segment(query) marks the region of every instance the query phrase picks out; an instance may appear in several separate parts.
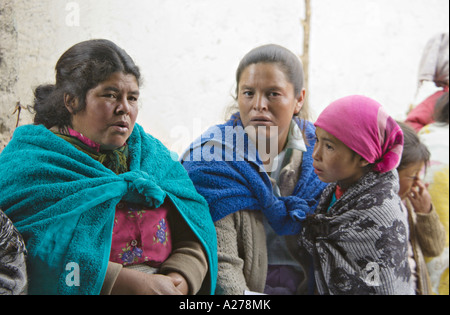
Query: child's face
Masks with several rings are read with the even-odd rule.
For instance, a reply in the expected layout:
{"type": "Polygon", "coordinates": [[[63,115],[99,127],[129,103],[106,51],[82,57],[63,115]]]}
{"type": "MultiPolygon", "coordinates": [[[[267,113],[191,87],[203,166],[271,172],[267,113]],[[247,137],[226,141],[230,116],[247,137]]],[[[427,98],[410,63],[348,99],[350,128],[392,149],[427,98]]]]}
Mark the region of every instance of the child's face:
{"type": "Polygon", "coordinates": [[[421,171],[424,166],[424,162],[419,162],[413,163],[402,169],[398,171],[399,175],[400,188],[398,193],[401,199],[406,199],[407,195],[411,192],[411,190],[414,185],[419,179],[419,175],[421,171]]]}
{"type": "Polygon", "coordinates": [[[370,164],[360,156],[350,149],[342,142],[335,137],[317,126],[316,131],[316,143],[314,148],[313,155],[315,172],[321,181],[328,183],[336,182],[342,187],[347,187],[360,179],[364,174],[364,167],[370,164]]]}

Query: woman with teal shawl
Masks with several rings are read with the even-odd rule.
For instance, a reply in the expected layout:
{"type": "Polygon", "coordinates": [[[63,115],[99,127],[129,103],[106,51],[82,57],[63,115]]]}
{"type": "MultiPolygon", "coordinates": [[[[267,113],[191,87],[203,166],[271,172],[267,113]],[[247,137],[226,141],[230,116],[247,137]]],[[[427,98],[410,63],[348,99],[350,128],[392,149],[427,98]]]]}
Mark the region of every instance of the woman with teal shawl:
{"type": "Polygon", "coordinates": [[[216,234],[206,201],[196,191],[185,170],[172,154],[156,139],[147,133],[136,123],[140,73],[133,61],[123,50],[108,40],[92,40],[77,44],[62,55],[56,66],[56,85],[39,86],[35,91],[34,124],[17,128],[10,142],[0,155],[0,206],[24,237],[28,253],[29,294],[213,294],[215,290],[217,270],[216,234]],[[178,220],[169,221],[172,234],[183,233],[183,239],[176,242],[173,236],[172,253],[153,274],[121,267],[109,262],[116,208],[119,202],[140,205],[148,209],[157,209],[169,202],[178,220]]]}

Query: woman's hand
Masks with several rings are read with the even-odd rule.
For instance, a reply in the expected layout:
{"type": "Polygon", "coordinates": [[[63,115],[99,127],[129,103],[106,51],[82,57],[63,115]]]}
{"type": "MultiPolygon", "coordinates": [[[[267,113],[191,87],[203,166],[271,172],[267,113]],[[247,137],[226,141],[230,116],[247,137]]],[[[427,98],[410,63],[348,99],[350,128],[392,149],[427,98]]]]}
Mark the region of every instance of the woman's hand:
{"type": "Polygon", "coordinates": [[[133,270],[124,268],[120,271],[113,288],[111,294],[126,295],[180,295],[187,294],[188,289],[186,280],[178,273],[170,273],[169,275],[153,274],[148,274],[133,270]]]}
{"type": "Polygon", "coordinates": [[[416,180],[413,185],[409,194],[408,193],[408,198],[413,206],[416,213],[423,213],[425,214],[430,212],[432,207],[431,199],[431,195],[430,195],[426,186],[421,180],[416,180]]]}
{"type": "Polygon", "coordinates": [[[173,272],[168,274],[168,277],[172,278],[172,280],[175,286],[182,294],[187,295],[189,291],[189,287],[187,281],[181,274],[173,272]]]}

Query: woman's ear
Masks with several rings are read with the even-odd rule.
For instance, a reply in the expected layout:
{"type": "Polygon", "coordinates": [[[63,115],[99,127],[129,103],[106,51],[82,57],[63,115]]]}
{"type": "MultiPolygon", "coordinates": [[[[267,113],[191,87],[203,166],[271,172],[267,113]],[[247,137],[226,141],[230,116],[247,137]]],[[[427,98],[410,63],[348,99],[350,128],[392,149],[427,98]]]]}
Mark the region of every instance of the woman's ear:
{"type": "Polygon", "coordinates": [[[359,164],[361,168],[364,168],[370,164],[367,160],[360,156],[359,157],[360,159],[359,164]]]}
{"type": "Polygon", "coordinates": [[[296,102],[294,110],[294,115],[300,114],[299,113],[303,106],[306,92],[307,91],[303,88],[301,92],[299,97],[297,99],[296,97],[296,102]]]}
{"type": "Polygon", "coordinates": [[[64,93],[64,104],[68,111],[72,114],[76,111],[75,110],[78,106],[78,99],[75,97],[67,93],[64,93]]]}

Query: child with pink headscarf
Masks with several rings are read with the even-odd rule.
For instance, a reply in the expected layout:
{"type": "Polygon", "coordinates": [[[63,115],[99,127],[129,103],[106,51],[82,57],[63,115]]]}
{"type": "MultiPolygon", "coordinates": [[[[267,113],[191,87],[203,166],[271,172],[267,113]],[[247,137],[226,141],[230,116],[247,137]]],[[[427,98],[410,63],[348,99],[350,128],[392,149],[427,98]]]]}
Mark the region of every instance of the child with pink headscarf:
{"type": "Polygon", "coordinates": [[[316,143],[313,154],[315,172],[322,181],[329,183],[323,193],[315,214],[307,218],[299,239],[301,250],[306,250],[310,255],[311,270],[314,270],[315,285],[314,292],[321,294],[415,294],[408,259],[408,223],[398,195],[399,183],[396,168],[400,162],[403,146],[403,133],[397,123],[387,114],[379,103],[364,96],[354,95],[339,99],[328,106],[321,114],[316,122],[316,143]]]}

